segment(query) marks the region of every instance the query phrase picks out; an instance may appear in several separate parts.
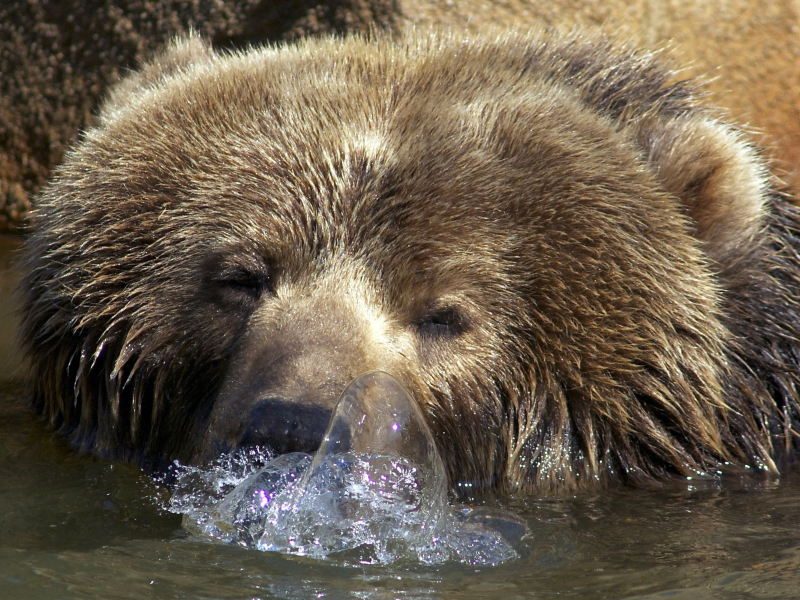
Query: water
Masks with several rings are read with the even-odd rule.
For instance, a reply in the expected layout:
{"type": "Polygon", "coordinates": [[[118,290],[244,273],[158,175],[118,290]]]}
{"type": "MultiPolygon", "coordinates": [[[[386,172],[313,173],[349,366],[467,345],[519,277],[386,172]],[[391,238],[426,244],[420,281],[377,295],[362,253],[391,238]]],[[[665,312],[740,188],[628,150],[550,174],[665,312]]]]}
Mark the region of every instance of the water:
{"type": "Polygon", "coordinates": [[[313,457],[298,452],[273,458],[253,449],[223,457],[208,468],[178,467],[178,482],[166,509],[185,516],[184,524],[189,530],[222,541],[264,551],[281,552],[321,559],[329,558],[385,565],[400,561],[439,564],[454,561],[475,565],[496,565],[519,557],[514,549],[528,534],[524,521],[498,512],[475,511],[468,506],[455,510],[448,501],[445,468],[423,416],[408,392],[390,375],[376,371],[363,374],[344,389],[319,450],[313,457]]]}
{"type": "MultiPolygon", "coordinates": [[[[793,469],[776,482],[743,478],[720,482],[679,481],[637,489],[618,488],[568,498],[481,499],[485,511],[508,510],[526,520],[531,533],[516,549],[520,556],[496,566],[476,566],[452,560],[434,565],[411,561],[376,564],[358,551],[322,559],[277,552],[264,552],[190,533],[182,526],[181,517],[162,508],[168,499],[163,490],[134,468],[76,455],[26,411],[13,365],[2,360],[0,391],[0,598],[150,599],[171,598],[400,598],[497,599],[565,597],[583,599],[743,599],[800,597],[800,469],[793,469]]],[[[8,254],[15,242],[0,238],[0,351],[19,365],[11,348],[8,292],[16,275],[7,271],[8,254]]]]}

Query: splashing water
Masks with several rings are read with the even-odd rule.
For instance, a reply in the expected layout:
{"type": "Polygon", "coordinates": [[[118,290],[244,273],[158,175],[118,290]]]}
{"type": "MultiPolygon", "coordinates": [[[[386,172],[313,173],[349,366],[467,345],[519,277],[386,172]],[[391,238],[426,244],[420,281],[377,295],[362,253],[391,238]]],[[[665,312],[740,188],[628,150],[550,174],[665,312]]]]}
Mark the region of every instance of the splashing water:
{"type": "Polygon", "coordinates": [[[314,456],[294,452],[273,458],[259,449],[246,449],[219,459],[206,468],[178,466],[177,481],[167,509],[184,515],[184,526],[194,532],[247,547],[322,558],[338,553],[356,552],[362,562],[390,563],[403,559],[431,564],[454,560],[471,564],[497,564],[518,556],[511,543],[526,534],[526,526],[517,520],[473,509],[455,510],[448,503],[444,465],[418,406],[403,387],[387,373],[367,372],[352,382],[342,394],[320,448],[314,456]]]}

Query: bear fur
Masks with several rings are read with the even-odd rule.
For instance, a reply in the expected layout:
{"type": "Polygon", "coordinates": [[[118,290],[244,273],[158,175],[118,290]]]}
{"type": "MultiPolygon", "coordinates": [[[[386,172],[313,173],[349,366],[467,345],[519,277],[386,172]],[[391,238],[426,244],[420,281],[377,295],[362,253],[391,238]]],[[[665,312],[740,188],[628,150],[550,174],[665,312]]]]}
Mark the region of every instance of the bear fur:
{"type": "Polygon", "coordinates": [[[408,386],[427,418],[448,467],[451,487],[539,493],[713,471],[731,463],[774,472],[795,453],[800,387],[798,211],[774,186],[766,165],[740,132],[700,105],[692,83],[678,83],[659,55],[617,47],[601,37],[492,31],[480,34],[414,33],[396,41],[387,37],[313,40],[228,54],[216,53],[196,37],[187,37],[113,89],[98,118],[41,195],[35,232],[25,243],[21,337],[29,358],[34,406],[81,449],[154,468],[174,459],[198,463],[237,446],[259,444],[281,451],[314,450],[339,393],[352,378],[373,368],[388,371],[408,386]]]}

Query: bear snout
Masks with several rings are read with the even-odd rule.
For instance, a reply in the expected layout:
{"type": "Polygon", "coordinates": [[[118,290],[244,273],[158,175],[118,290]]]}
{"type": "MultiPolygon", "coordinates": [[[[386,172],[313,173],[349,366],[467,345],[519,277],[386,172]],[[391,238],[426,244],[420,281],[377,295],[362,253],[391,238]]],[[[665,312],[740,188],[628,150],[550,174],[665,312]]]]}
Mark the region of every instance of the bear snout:
{"type": "Polygon", "coordinates": [[[295,452],[313,453],[318,449],[329,423],[332,413],[330,408],[313,403],[281,398],[266,398],[257,402],[250,412],[249,419],[238,443],[238,447],[257,446],[265,447],[276,454],[295,452]]]}
{"type": "Polygon", "coordinates": [[[389,330],[378,326],[372,312],[379,312],[379,307],[368,295],[358,277],[347,277],[349,269],[341,267],[317,279],[314,285],[280,285],[275,296],[263,298],[249,316],[246,330],[233,346],[225,377],[212,400],[200,446],[195,449],[191,461],[199,464],[215,458],[221,453],[240,447],[259,446],[277,454],[293,452],[314,453],[320,445],[339,398],[349,382],[364,372],[381,369],[401,379],[405,371],[400,363],[398,349],[393,345],[389,330]]]}

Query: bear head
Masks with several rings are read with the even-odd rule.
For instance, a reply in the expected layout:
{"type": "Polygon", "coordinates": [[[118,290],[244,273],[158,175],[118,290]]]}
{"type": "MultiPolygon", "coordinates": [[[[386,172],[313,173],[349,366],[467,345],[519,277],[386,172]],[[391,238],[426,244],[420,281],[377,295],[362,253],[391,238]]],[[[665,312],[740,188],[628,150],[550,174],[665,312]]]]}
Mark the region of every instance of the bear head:
{"type": "Polygon", "coordinates": [[[629,481],[708,469],[730,460],[773,467],[770,429],[761,416],[775,411],[772,396],[740,367],[733,313],[749,301],[733,299],[766,246],[770,193],[765,167],[740,133],[700,106],[690,85],[678,83],[657,55],[615,48],[602,38],[492,32],[485,35],[413,34],[403,39],[320,39],[235,53],[216,53],[194,36],[181,41],[120,83],[43,194],[24,258],[22,339],[30,359],[33,402],[80,447],[104,456],[152,465],[176,459],[198,463],[242,445],[264,445],[278,452],[315,450],[339,395],[351,378],[374,368],[392,373],[410,390],[429,422],[448,468],[451,484],[508,491],[569,489],[614,479],[629,481]]]}

